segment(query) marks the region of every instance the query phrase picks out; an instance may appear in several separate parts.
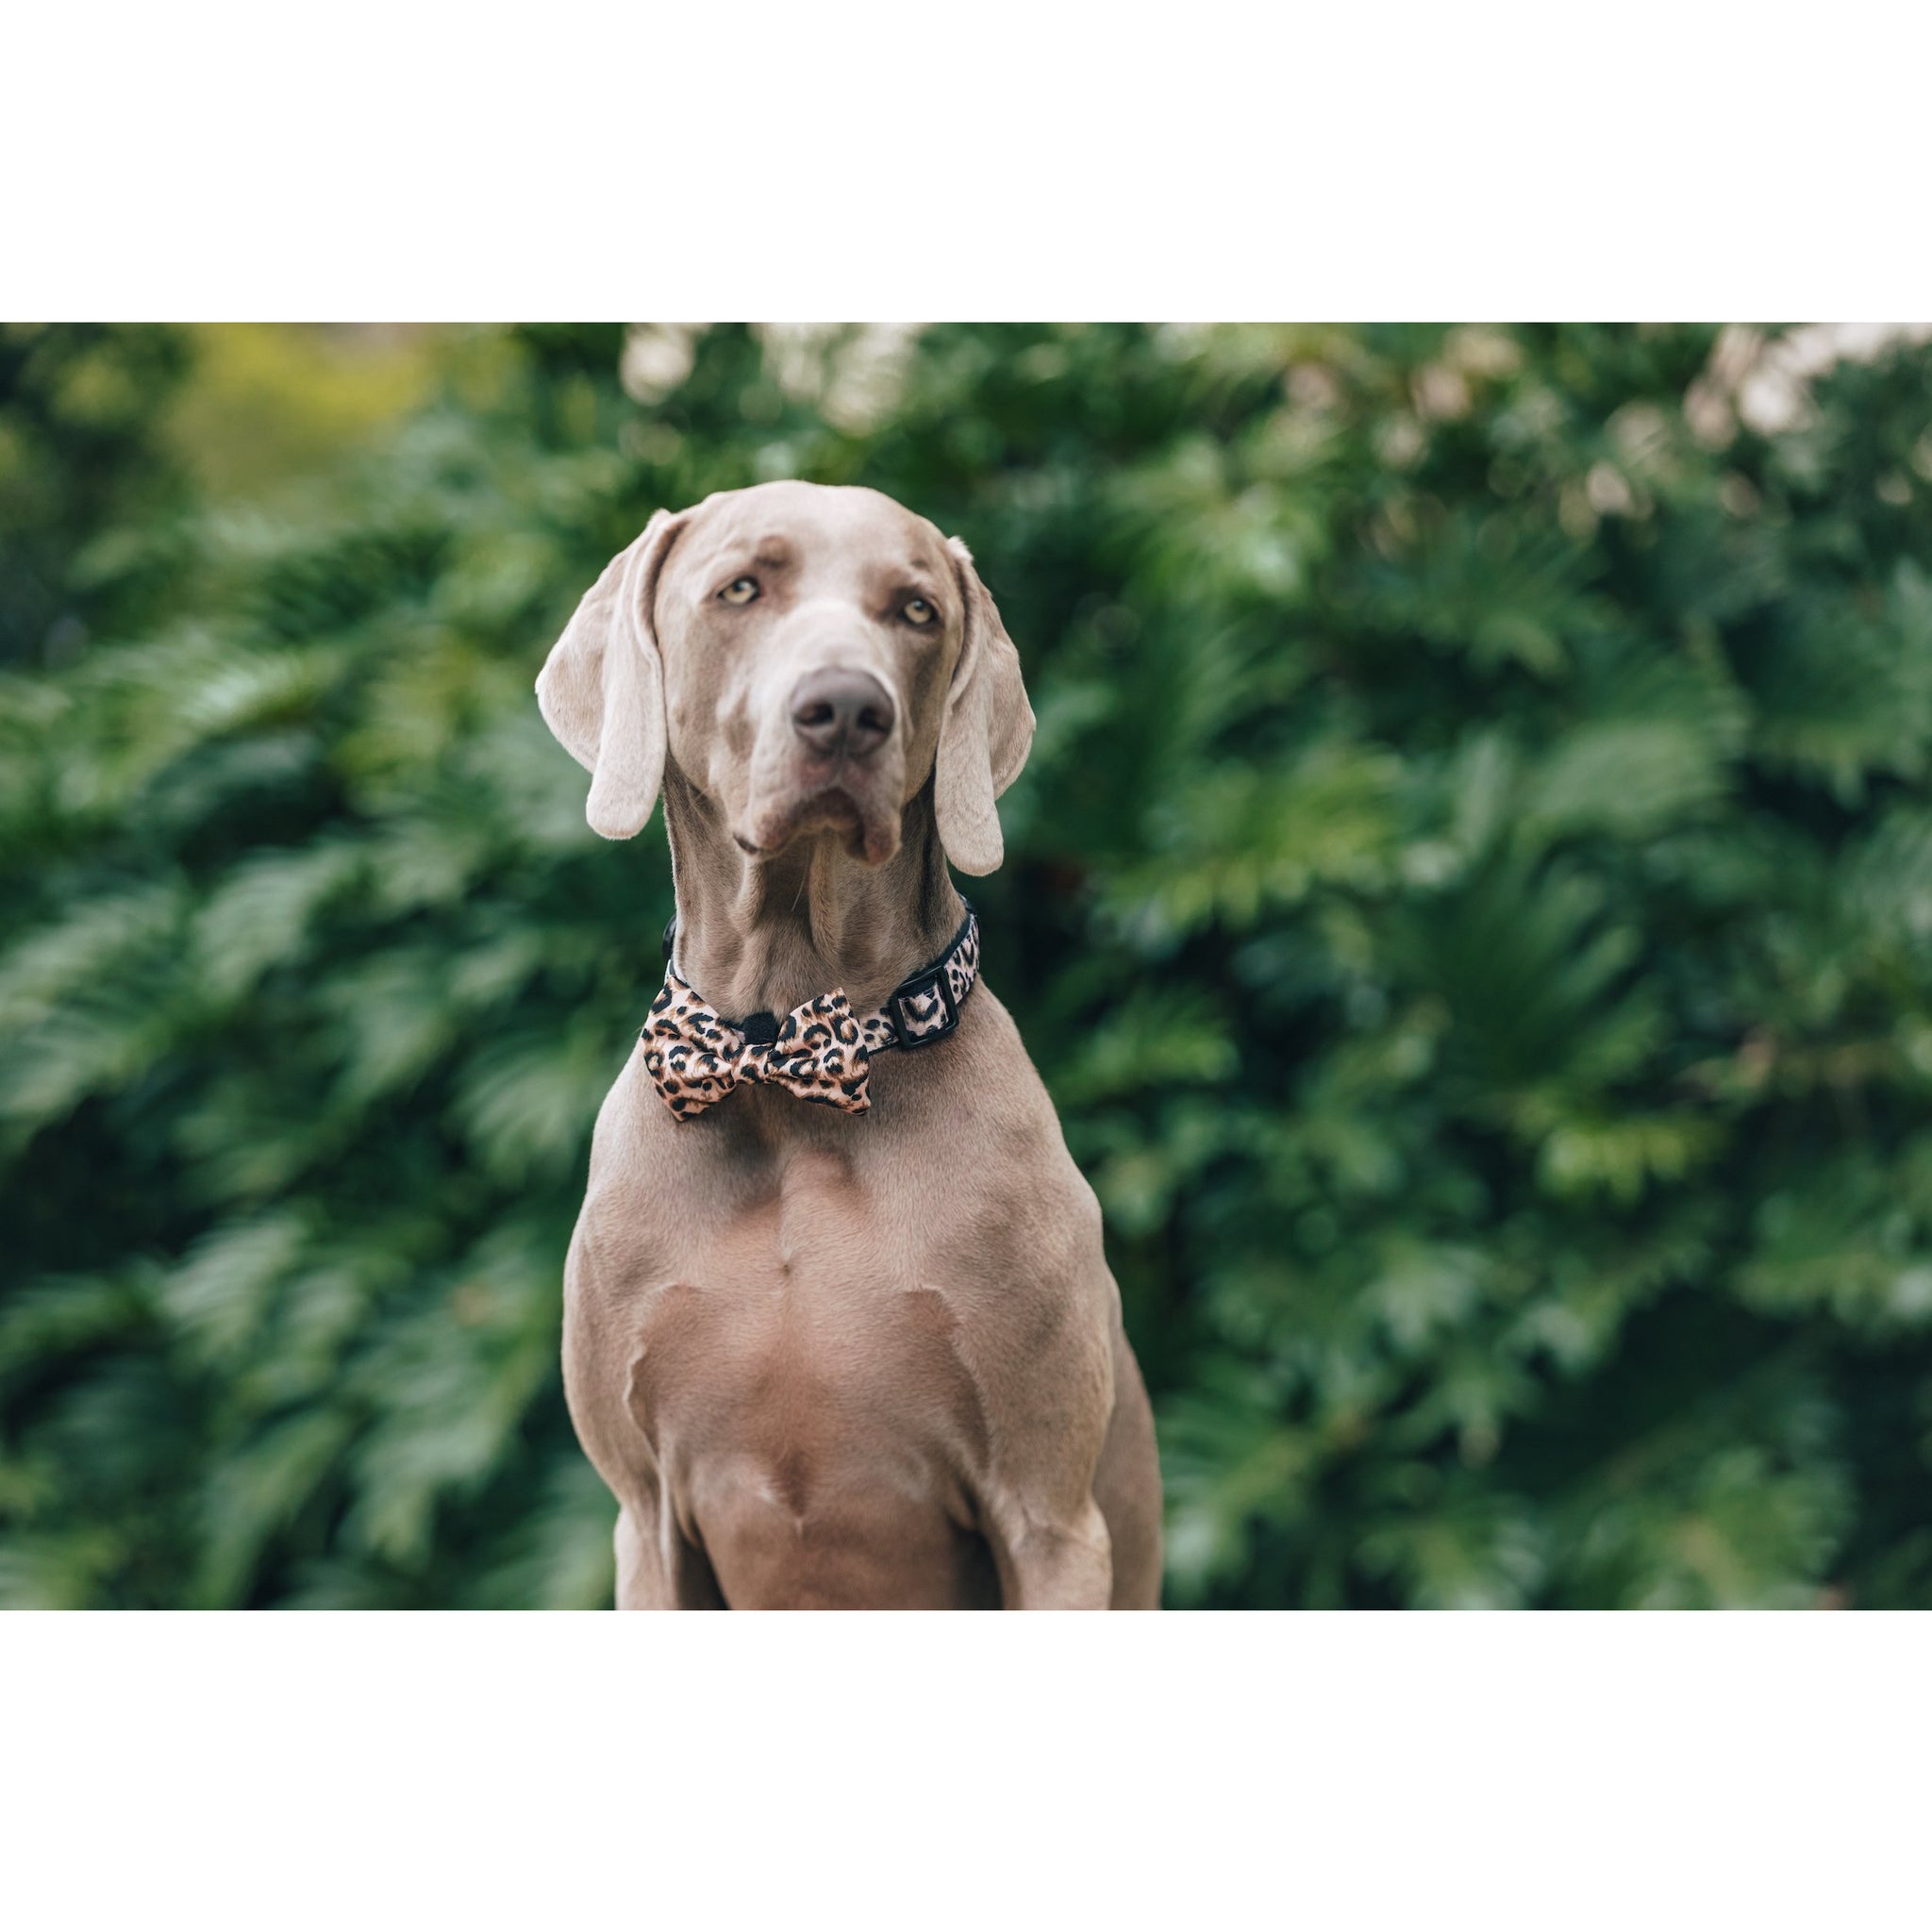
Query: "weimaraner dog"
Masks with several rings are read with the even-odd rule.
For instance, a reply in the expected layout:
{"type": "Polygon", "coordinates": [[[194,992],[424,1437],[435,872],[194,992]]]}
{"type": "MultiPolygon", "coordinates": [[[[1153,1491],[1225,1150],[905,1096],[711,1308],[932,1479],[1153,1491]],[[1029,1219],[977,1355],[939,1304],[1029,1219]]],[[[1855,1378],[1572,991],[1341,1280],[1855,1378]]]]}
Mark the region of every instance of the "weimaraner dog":
{"type": "Polygon", "coordinates": [[[989,874],[1004,857],[995,800],[1024,765],[1035,725],[1013,645],[964,545],[875,491],[778,481],[658,514],[589,591],[541,672],[537,693],[550,728],[592,775],[587,818],[608,839],[636,836],[662,793],[676,893],[665,986],[597,1121],[585,1201],[567,1260],[564,1359],[569,1406],[583,1447],[620,1502],[616,1546],[620,1607],[1158,1607],[1161,1495],[1150,1408],[1103,1252],[1101,1217],[1008,1013],[977,979],[978,926],[947,873],[989,874]]]}

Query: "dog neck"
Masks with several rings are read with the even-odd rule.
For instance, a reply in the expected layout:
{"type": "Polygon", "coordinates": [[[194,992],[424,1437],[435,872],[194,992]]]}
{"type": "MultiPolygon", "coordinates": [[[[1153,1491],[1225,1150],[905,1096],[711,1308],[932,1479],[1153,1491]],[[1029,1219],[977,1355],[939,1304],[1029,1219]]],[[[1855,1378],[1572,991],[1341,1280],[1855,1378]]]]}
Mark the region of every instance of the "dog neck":
{"type": "Polygon", "coordinates": [[[676,921],[675,971],[715,1010],[733,1020],[759,1010],[781,1016],[807,1000],[841,986],[858,1011],[876,1007],[902,980],[939,956],[956,934],[965,913],[937,834],[931,780],[903,809],[899,851],[878,867],[847,855],[837,833],[808,834],[770,859],[745,853],[732,841],[716,806],[667,763],[662,796],[673,864],[676,921]]]}

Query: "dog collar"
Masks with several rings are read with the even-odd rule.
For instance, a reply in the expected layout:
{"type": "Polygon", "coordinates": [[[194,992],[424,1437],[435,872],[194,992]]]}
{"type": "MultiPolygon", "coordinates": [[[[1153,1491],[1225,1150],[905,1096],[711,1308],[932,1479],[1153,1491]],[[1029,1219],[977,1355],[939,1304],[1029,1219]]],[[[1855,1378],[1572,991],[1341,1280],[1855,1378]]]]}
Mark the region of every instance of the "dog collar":
{"type": "Polygon", "coordinates": [[[782,1016],[759,1011],[730,1023],[707,1005],[675,971],[675,916],[664,927],[665,981],[641,1031],[645,1069],[668,1108],[682,1121],[719,1102],[736,1086],[749,1082],[780,1085],[799,1097],[856,1113],[869,1110],[868,1076],[872,1054],[895,1047],[905,1051],[935,1043],[956,1030],[961,1007],[976,982],[979,958],[978,922],[970,903],[955,938],[936,959],[900,983],[879,1008],[856,1015],[841,987],[805,1003],[782,1016]]]}

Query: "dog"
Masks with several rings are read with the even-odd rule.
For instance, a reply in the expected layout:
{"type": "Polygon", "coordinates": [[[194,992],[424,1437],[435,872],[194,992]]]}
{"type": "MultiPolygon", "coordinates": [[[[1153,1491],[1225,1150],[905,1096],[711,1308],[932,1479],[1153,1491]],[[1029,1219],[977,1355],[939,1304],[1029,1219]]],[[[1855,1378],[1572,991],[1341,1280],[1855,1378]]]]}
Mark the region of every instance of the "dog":
{"type": "Polygon", "coordinates": [[[1103,1252],[1101,1215],[1008,1013],[977,979],[978,926],[947,871],[985,875],[1004,858],[996,800],[1024,766],[1035,728],[1016,650],[964,544],[876,491],[787,481],[718,493],[683,511],[660,510],[584,595],[536,687],[545,722],[591,776],[586,816],[606,839],[635,837],[662,797],[676,898],[665,985],[596,1122],[585,1199],[565,1263],[564,1373],[580,1443],[616,1498],[619,1607],[1158,1607],[1161,1493],[1151,1410],[1103,1252]]]}

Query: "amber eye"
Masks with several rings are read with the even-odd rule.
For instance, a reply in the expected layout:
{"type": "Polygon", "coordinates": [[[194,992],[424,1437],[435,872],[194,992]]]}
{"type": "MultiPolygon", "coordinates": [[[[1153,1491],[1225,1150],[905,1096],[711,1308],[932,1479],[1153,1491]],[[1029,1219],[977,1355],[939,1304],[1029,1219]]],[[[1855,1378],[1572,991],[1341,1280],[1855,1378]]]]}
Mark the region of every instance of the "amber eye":
{"type": "Polygon", "coordinates": [[[758,594],[759,588],[755,578],[747,575],[740,577],[725,587],[718,593],[721,600],[734,606],[744,606],[755,600],[758,594]]]}
{"type": "Polygon", "coordinates": [[[924,598],[915,597],[908,602],[902,612],[906,620],[916,626],[928,625],[938,614],[934,607],[924,598]]]}

